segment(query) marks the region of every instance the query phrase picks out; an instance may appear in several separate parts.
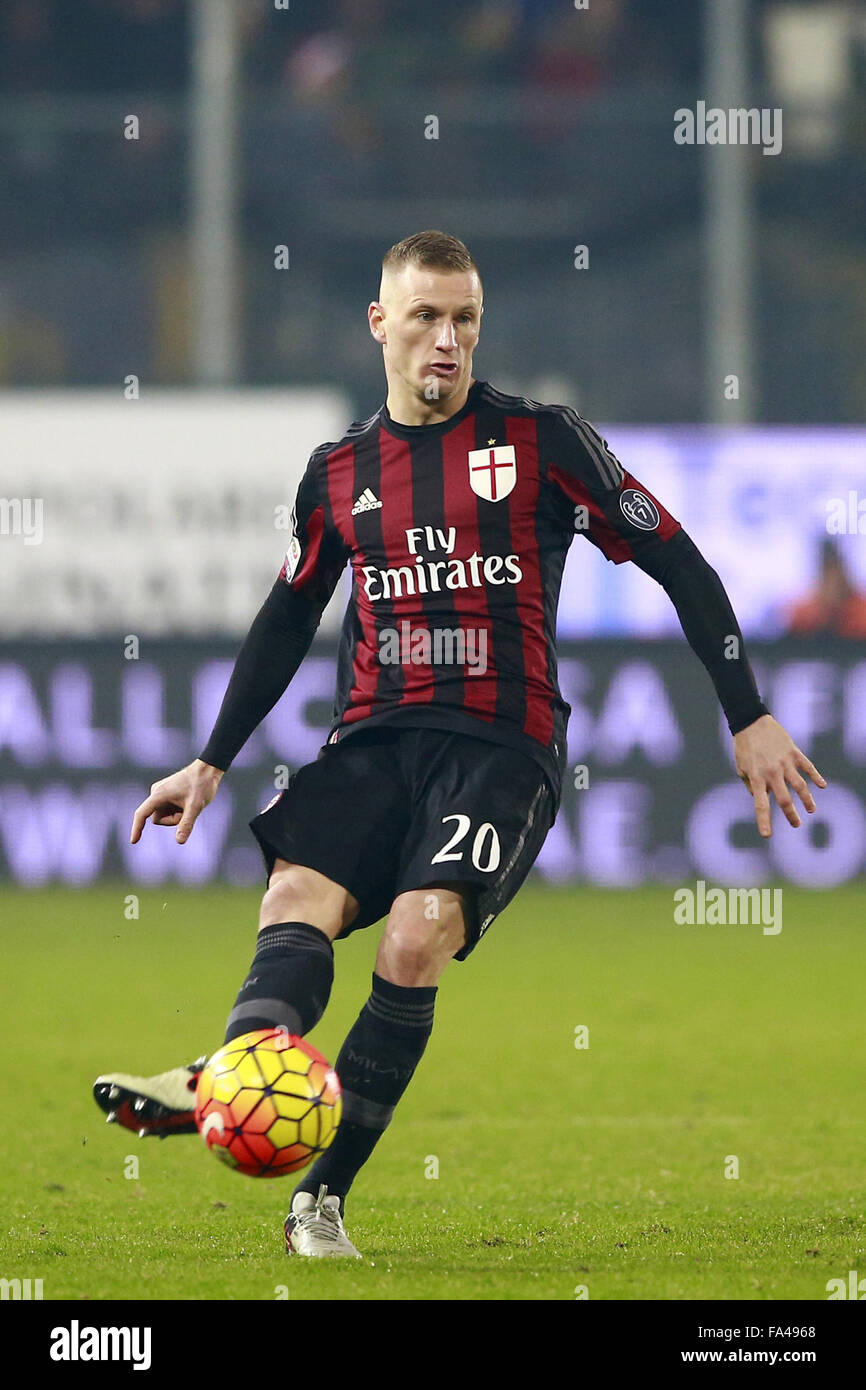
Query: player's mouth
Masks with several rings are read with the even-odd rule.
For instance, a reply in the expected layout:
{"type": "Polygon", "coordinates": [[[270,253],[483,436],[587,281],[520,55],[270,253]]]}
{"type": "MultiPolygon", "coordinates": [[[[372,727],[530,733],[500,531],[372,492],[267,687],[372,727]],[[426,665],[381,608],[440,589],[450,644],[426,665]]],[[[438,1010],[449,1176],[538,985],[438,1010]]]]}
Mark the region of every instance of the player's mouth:
{"type": "Polygon", "coordinates": [[[429,370],[435,375],[444,379],[451,379],[457,375],[459,368],[457,363],[444,361],[429,364],[429,370]]]}

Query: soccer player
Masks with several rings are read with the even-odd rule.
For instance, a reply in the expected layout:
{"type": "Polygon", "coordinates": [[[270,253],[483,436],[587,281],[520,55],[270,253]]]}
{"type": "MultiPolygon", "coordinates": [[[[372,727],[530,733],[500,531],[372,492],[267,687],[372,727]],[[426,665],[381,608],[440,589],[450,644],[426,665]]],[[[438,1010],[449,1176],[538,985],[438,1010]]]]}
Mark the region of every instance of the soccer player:
{"type": "MultiPolygon", "coordinates": [[[[794,827],[800,824],[792,789],[809,813],[816,809],[804,773],[819,787],[826,781],[762,704],[722,582],[674,517],[620,463],[594,428],[571,409],[504,394],[472,374],[483,309],[480,272],[462,241],[428,230],[395,244],[384,257],[379,298],[367,309],[371,335],[382,351],[388,398],[375,415],[315,450],[298,489],[293,532],[282,569],[241,648],[213,732],[199,759],[155,785],[135,812],[130,841],[138,842],[145,822],[174,827],[183,844],[244,743],[281,696],[301,663],[345,564],[352,565],[352,592],[343,624],[333,725],[321,752],[252,823],[268,872],[253,963],[228,1018],[225,1042],[254,1029],[280,1027],[304,1036],[324,1014],[333,981],[333,941],[386,917],[368,997],[335,1062],[345,1105],[336,1138],[295,1188],[285,1226],[287,1249],[306,1255],[358,1255],[343,1226],[346,1195],[390,1120],[423,1055],[432,1028],[438,981],[451,959],[465,960],[522,884],[557,814],[565,762],[568,709],[556,685],[555,618],[565,554],[577,531],[617,564],[630,559],[666,588],[688,641],[710,674],[733,736],[737,771],[753,795],[759,833],[769,837],[771,795],[794,827]]],[[[115,1119],[144,1135],[195,1132],[192,1111],[200,1061],[151,1078],[109,1073],[95,1082],[96,1101],[115,1119]]]]}

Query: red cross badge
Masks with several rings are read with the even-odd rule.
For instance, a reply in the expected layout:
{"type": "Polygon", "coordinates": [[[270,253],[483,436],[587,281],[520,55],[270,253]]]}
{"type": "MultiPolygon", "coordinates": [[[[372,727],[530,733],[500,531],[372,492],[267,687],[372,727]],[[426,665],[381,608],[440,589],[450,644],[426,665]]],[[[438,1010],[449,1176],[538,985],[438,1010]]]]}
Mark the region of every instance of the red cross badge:
{"type": "Polygon", "coordinates": [[[516,482],[516,463],[514,446],[495,446],[468,452],[469,480],[473,491],[483,499],[492,502],[501,501],[510,494],[516,482]]]}

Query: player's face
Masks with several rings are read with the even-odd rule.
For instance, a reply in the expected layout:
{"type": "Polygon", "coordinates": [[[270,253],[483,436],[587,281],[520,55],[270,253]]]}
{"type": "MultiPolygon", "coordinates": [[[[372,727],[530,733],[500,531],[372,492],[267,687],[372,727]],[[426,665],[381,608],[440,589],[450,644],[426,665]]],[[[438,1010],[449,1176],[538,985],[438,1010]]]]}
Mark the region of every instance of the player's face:
{"type": "Polygon", "coordinates": [[[473,352],[478,341],[482,308],[482,291],[476,272],[443,272],[408,264],[397,273],[389,272],[383,278],[380,303],[370,306],[370,325],[375,337],[382,343],[386,372],[390,385],[398,378],[404,388],[419,401],[446,401],[465,395],[470,383],[473,352]]]}

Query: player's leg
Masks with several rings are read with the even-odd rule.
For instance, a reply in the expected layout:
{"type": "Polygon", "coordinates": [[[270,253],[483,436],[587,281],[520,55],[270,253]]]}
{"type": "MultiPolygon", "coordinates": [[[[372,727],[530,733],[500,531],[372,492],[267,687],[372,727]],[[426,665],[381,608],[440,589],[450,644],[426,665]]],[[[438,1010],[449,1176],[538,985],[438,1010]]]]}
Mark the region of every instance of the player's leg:
{"type": "MultiPolygon", "coordinates": [[[[333,937],[381,918],[393,895],[382,888],[393,881],[394,865],[388,854],[399,841],[398,807],[403,785],[393,760],[383,759],[382,749],[362,740],[328,748],[322,756],[293,775],[287,789],[250,823],[262,850],[269,877],[261,909],[255,958],[228,1018],[225,1041],[260,1027],[286,1026],[299,1035],[311,1030],[325,1008],[333,979],[333,937]],[[350,792],[360,786],[376,789],[361,814],[350,792]],[[365,901],[362,913],[357,906],[363,894],[365,901]]],[[[94,1097],[108,1116],[144,1135],[194,1133],[193,1105],[197,1077],[205,1057],[190,1065],[145,1078],[115,1072],[96,1079],[94,1097]]]]}
{"type": "MultiPolygon", "coordinates": [[[[254,960],[228,1019],[224,1042],[255,1029],[282,1026],[301,1036],[310,1030],[324,1013],[333,980],[333,938],[354,919],[359,905],[350,893],[315,870],[276,858],[268,880],[268,887],[261,904],[257,945],[254,960]]],[[[197,1132],[193,1116],[197,1078],[207,1059],[205,1055],[194,1063],[148,1077],[116,1072],[100,1076],[94,1084],[94,1097],[109,1119],[135,1131],[142,1137],[152,1134],[163,1136],[197,1132]]]]}
{"type": "Polygon", "coordinates": [[[395,899],[378,950],[371,991],[335,1062],[343,1093],[343,1116],[333,1143],[316,1161],[294,1191],[316,1194],[322,1184],[340,1199],[341,1211],[351,1184],[385,1130],[422,1057],[432,1031],[437,984],[449,961],[466,943],[465,895],[453,885],[404,892],[395,899]]]}
{"type": "Polygon", "coordinates": [[[295,1192],[311,1194],[324,1186],[340,1199],[341,1212],[352,1182],[377,1145],[417,1067],[431,1034],[438,981],[451,958],[465,959],[523,882],[543,843],[556,813],[556,798],[540,768],[527,756],[471,737],[417,729],[402,750],[416,809],[406,836],[395,898],[378,953],[371,994],[346,1040],[335,1064],[344,1092],[343,1118],[331,1147],[321,1155],[295,1192]]]}
{"type": "Polygon", "coordinates": [[[453,883],[446,886],[434,885],[402,893],[394,901],[379,945],[375,966],[376,976],[400,988],[430,988],[436,986],[447,965],[466,943],[466,922],[465,899],[468,891],[453,883]]]}
{"type": "Polygon", "coordinates": [[[327,1003],[333,979],[333,939],[377,918],[359,907],[377,870],[388,870],[388,856],[379,838],[394,839],[394,826],[389,822],[402,786],[382,768],[382,751],[361,743],[328,746],[323,756],[291,777],[289,787],[250,823],[269,869],[268,889],[262,903],[258,941],[252,965],[227,1022],[226,1041],[255,1028],[281,1026],[302,1037],[317,1024],[327,1003]],[[365,804],[359,806],[354,794],[359,787],[371,789],[365,804]]]}
{"type": "Polygon", "coordinates": [[[276,857],[261,907],[256,951],[247,977],[241,988],[227,1022],[225,1041],[256,1029],[281,1026],[302,1037],[318,1023],[327,1004],[333,981],[334,967],[332,941],[355,918],[359,904],[352,894],[316,870],[276,857]]]}
{"type": "Polygon", "coordinates": [[[342,1219],[346,1194],[386,1128],[423,1055],[432,1030],[437,983],[450,959],[466,944],[467,897],[455,884],[401,892],[393,903],[378,950],[370,995],[345,1041],[335,1064],[342,1088],[343,1115],[333,1142],[296,1187],[285,1226],[287,1249],[306,1256],[360,1256],[346,1234],[342,1219]]]}

